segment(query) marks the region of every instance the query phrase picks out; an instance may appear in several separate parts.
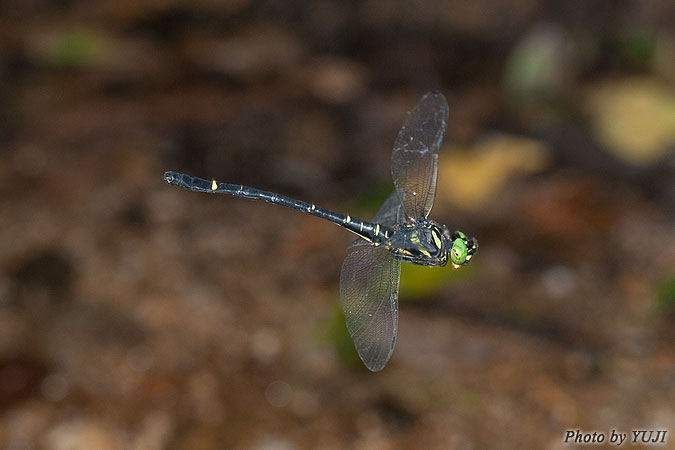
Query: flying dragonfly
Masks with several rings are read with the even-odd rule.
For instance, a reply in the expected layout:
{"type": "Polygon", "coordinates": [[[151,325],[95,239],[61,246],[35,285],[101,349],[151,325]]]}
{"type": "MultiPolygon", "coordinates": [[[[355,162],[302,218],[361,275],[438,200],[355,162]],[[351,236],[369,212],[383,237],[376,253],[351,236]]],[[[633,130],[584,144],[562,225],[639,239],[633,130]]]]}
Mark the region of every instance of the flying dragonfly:
{"type": "Polygon", "coordinates": [[[436,192],[439,148],[447,127],[448,107],[445,97],[440,92],[428,92],[409,113],[395,141],[391,159],[391,170],[395,188],[369,222],[318,207],[314,204],[293,199],[286,196],[241,185],[211,181],[171,171],[165,172],[163,178],[167,183],[193,191],[237,196],[289,207],[335,223],[359,236],[348,248],[349,252],[342,266],[340,280],[340,297],[347,328],[359,356],[369,370],[378,371],[384,368],[391,356],[396,342],[398,315],[398,289],[400,277],[401,262],[427,266],[445,266],[449,260],[455,269],[469,263],[478,249],[477,240],[459,231],[450,231],[446,226],[429,219],[436,192]]]}

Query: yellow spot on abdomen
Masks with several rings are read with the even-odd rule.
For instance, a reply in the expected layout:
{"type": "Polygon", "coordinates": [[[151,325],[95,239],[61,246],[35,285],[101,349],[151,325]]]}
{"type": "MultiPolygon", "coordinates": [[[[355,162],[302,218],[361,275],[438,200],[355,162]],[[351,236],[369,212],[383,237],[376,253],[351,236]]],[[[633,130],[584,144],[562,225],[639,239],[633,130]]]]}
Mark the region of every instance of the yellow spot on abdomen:
{"type": "Polygon", "coordinates": [[[212,179],[212,181],[211,190],[215,190],[214,191],[218,189],[217,183],[215,179],[212,179]]]}

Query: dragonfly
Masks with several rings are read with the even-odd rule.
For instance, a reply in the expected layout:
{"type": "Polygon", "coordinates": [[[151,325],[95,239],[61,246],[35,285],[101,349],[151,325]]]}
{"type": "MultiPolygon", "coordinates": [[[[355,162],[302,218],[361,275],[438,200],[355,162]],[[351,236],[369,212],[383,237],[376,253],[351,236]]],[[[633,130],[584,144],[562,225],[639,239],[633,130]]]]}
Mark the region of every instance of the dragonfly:
{"type": "Polygon", "coordinates": [[[395,188],[370,221],[362,220],[279,194],[239,185],[203,179],[171,171],[165,172],[163,178],[167,183],[193,191],[217,194],[225,194],[267,202],[295,209],[334,223],[359,236],[348,248],[349,252],[343,263],[340,276],[340,298],[347,329],[361,360],[370,371],[377,372],[384,368],[392,355],[396,341],[398,322],[398,290],[402,262],[426,266],[445,266],[449,261],[455,270],[469,263],[478,249],[478,241],[460,231],[454,231],[428,218],[436,195],[439,149],[446,130],[449,110],[445,97],[438,91],[426,93],[409,113],[395,141],[391,158],[391,172],[395,188]]]}

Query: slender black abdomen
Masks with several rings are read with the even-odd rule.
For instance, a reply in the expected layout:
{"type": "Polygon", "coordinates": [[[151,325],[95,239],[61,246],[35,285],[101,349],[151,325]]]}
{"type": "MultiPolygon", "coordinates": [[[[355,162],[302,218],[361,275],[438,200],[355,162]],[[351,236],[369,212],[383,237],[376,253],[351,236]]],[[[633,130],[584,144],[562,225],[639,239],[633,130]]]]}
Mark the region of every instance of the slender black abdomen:
{"type": "Polygon", "coordinates": [[[164,173],[163,178],[167,183],[193,191],[209,193],[233,195],[239,197],[265,201],[270,203],[289,207],[335,223],[375,243],[380,243],[386,240],[392,233],[391,229],[381,225],[356,219],[327,209],[321,208],[309,203],[278,194],[245,186],[205,180],[200,178],[169,171],[164,173]]]}

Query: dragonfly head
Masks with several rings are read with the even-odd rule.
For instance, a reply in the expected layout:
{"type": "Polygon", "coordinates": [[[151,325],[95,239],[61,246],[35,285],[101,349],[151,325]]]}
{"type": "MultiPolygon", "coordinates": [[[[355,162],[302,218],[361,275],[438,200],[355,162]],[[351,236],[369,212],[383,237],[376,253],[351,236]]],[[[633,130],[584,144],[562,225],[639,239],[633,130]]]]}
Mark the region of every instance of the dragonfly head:
{"type": "Polygon", "coordinates": [[[478,241],[474,238],[468,238],[462,231],[456,231],[451,234],[445,226],[443,235],[452,243],[448,251],[451,262],[454,269],[459,269],[461,266],[469,263],[476,252],[478,248],[478,241]]]}

